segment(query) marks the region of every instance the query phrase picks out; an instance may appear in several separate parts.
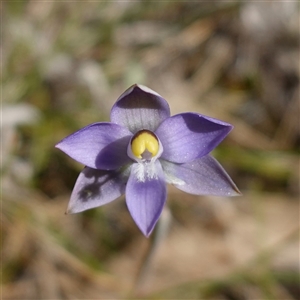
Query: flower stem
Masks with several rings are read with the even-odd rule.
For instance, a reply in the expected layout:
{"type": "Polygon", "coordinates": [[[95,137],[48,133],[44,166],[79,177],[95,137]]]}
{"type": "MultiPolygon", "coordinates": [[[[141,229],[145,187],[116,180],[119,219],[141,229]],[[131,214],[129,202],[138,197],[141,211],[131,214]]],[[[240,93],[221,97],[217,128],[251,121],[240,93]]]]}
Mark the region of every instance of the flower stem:
{"type": "Polygon", "coordinates": [[[150,237],[148,247],[144,255],[138,270],[137,276],[135,280],[133,294],[138,295],[142,294],[142,290],[151,270],[152,265],[153,267],[153,262],[158,249],[162,242],[168,234],[172,218],[171,212],[166,205],[163,210],[160,218],[155,229],[150,237]]]}

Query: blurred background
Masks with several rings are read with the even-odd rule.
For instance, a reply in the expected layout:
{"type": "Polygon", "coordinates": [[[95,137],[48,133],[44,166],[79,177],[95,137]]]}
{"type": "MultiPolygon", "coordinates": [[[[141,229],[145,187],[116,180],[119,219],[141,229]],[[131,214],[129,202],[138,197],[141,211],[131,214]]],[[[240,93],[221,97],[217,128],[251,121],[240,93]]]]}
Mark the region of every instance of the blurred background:
{"type": "Polygon", "coordinates": [[[1,4],[1,82],[1,135],[2,299],[226,299],[230,300],[257,299],[299,299],[299,8],[297,1],[242,2],[213,1],[209,2],[191,1],[100,1],[89,2],[57,1],[6,1],[1,4]],[[242,191],[243,196],[234,198],[201,197],[188,195],[169,186],[168,204],[172,216],[168,232],[149,256],[152,240],[143,236],[132,221],[123,197],[106,206],[75,215],[64,215],[75,180],[83,167],[56,149],[54,145],[67,135],[93,122],[109,120],[110,108],[121,93],[134,83],[144,84],[159,93],[169,102],[172,114],[187,111],[194,111],[232,123],[236,127],[212,154],[219,160],[242,191]]]}

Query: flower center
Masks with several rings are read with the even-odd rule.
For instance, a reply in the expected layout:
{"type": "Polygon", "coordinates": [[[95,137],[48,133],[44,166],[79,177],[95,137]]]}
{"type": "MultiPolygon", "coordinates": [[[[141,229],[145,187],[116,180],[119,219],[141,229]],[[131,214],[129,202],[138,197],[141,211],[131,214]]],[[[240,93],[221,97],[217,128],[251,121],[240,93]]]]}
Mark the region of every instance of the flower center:
{"type": "Polygon", "coordinates": [[[131,150],[135,157],[142,159],[150,159],[156,155],[158,155],[157,154],[159,150],[159,144],[158,140],[154,134],[150,131],[146,130],[141,130],[136,133],[133,137],[131,143],[131,150]]]}

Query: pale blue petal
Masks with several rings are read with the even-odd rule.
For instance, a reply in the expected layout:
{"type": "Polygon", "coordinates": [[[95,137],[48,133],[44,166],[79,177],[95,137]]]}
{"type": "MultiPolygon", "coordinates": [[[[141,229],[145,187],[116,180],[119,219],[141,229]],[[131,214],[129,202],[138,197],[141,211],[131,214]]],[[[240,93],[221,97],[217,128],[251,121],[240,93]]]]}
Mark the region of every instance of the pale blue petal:
{"type": "Polygon", "coordinates": [[[108,171],[98,170],[86,167],[80,174],[73,189],[70,201],[68,206],[67,213],[76,213],[104,205],[114,200],[120,196],[125,192],[126,181],[127,179],[125,173],[119,173],[115,171],[108,171]]]}
{"type": "Polygon", "coordinates": [[[100,123],[95,123],[87,126],[63,139],[63,140],[55,146],[77,161],[91,168],[98,169],[114,170],[126,164],[131,161],[127,154],[127,148],[132,135],[132,133],[126,128],[113,123],[102,122],[100,123]]]}
{"type": "Polygon", "coordinates": [[[209,153],[223,140],[233,127],[233,126],[227,123],[205,116],[195,113],[183,113],[170,117],[164,121],[155,132],[155,133],[159,138],[163,146],[164,151],[161,156],[161,158],[177,163],[185,163],[196,159],[206,155],[209,153]]]}
{"type": "Polygon", "coordinates": [[[166,200],[166,185],[164,176],[160,162],[157,159],[152,166],[148,165],[143,166],[139,163],[134,163],[132,166],[130,176],[126,188],[126,202],[130,213],[135,222],[145,236],[149,236],[158,220],[160,216],[166,200]]]}
{"type": "Polygon", "coordinates": [[[161,122],[170,116],[170,109],[167,101],[158,94],[145,86],[139,85],[134,85],[122,94],[112,108],[110,117],[112,122],[128,128],[133,134],[140,130],[145,129],[155,131],[161,122]]]}
{"type": "Polygon", "coordinates": [[[188,193],[198,195],[232,196],[237,196],[241,194],[237,187],[221,165],[214,158],[208,155],[194,161],[182,164],[177,164],[161,160],[161,163],[167,179],[169,183],[173,183],[177,188],[188,193]]]}

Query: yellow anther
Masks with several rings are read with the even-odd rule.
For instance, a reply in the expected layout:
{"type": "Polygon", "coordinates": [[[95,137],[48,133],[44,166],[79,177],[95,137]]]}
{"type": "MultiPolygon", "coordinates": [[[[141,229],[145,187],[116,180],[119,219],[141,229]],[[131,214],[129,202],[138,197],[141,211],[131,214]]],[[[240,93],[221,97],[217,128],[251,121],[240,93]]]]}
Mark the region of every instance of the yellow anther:
{"type": "Polygon", "coordinates": [[[136,133],[136,134],[133,138],[131,144],[131,149],[133,154],[138,158],[143,158],[143,153],[147,152],[151,152],[152,157],[156,155],[158,152],[159,148],[159,144],[157,139],[153,133],[147,130],[143,130],[136,133]]]}

